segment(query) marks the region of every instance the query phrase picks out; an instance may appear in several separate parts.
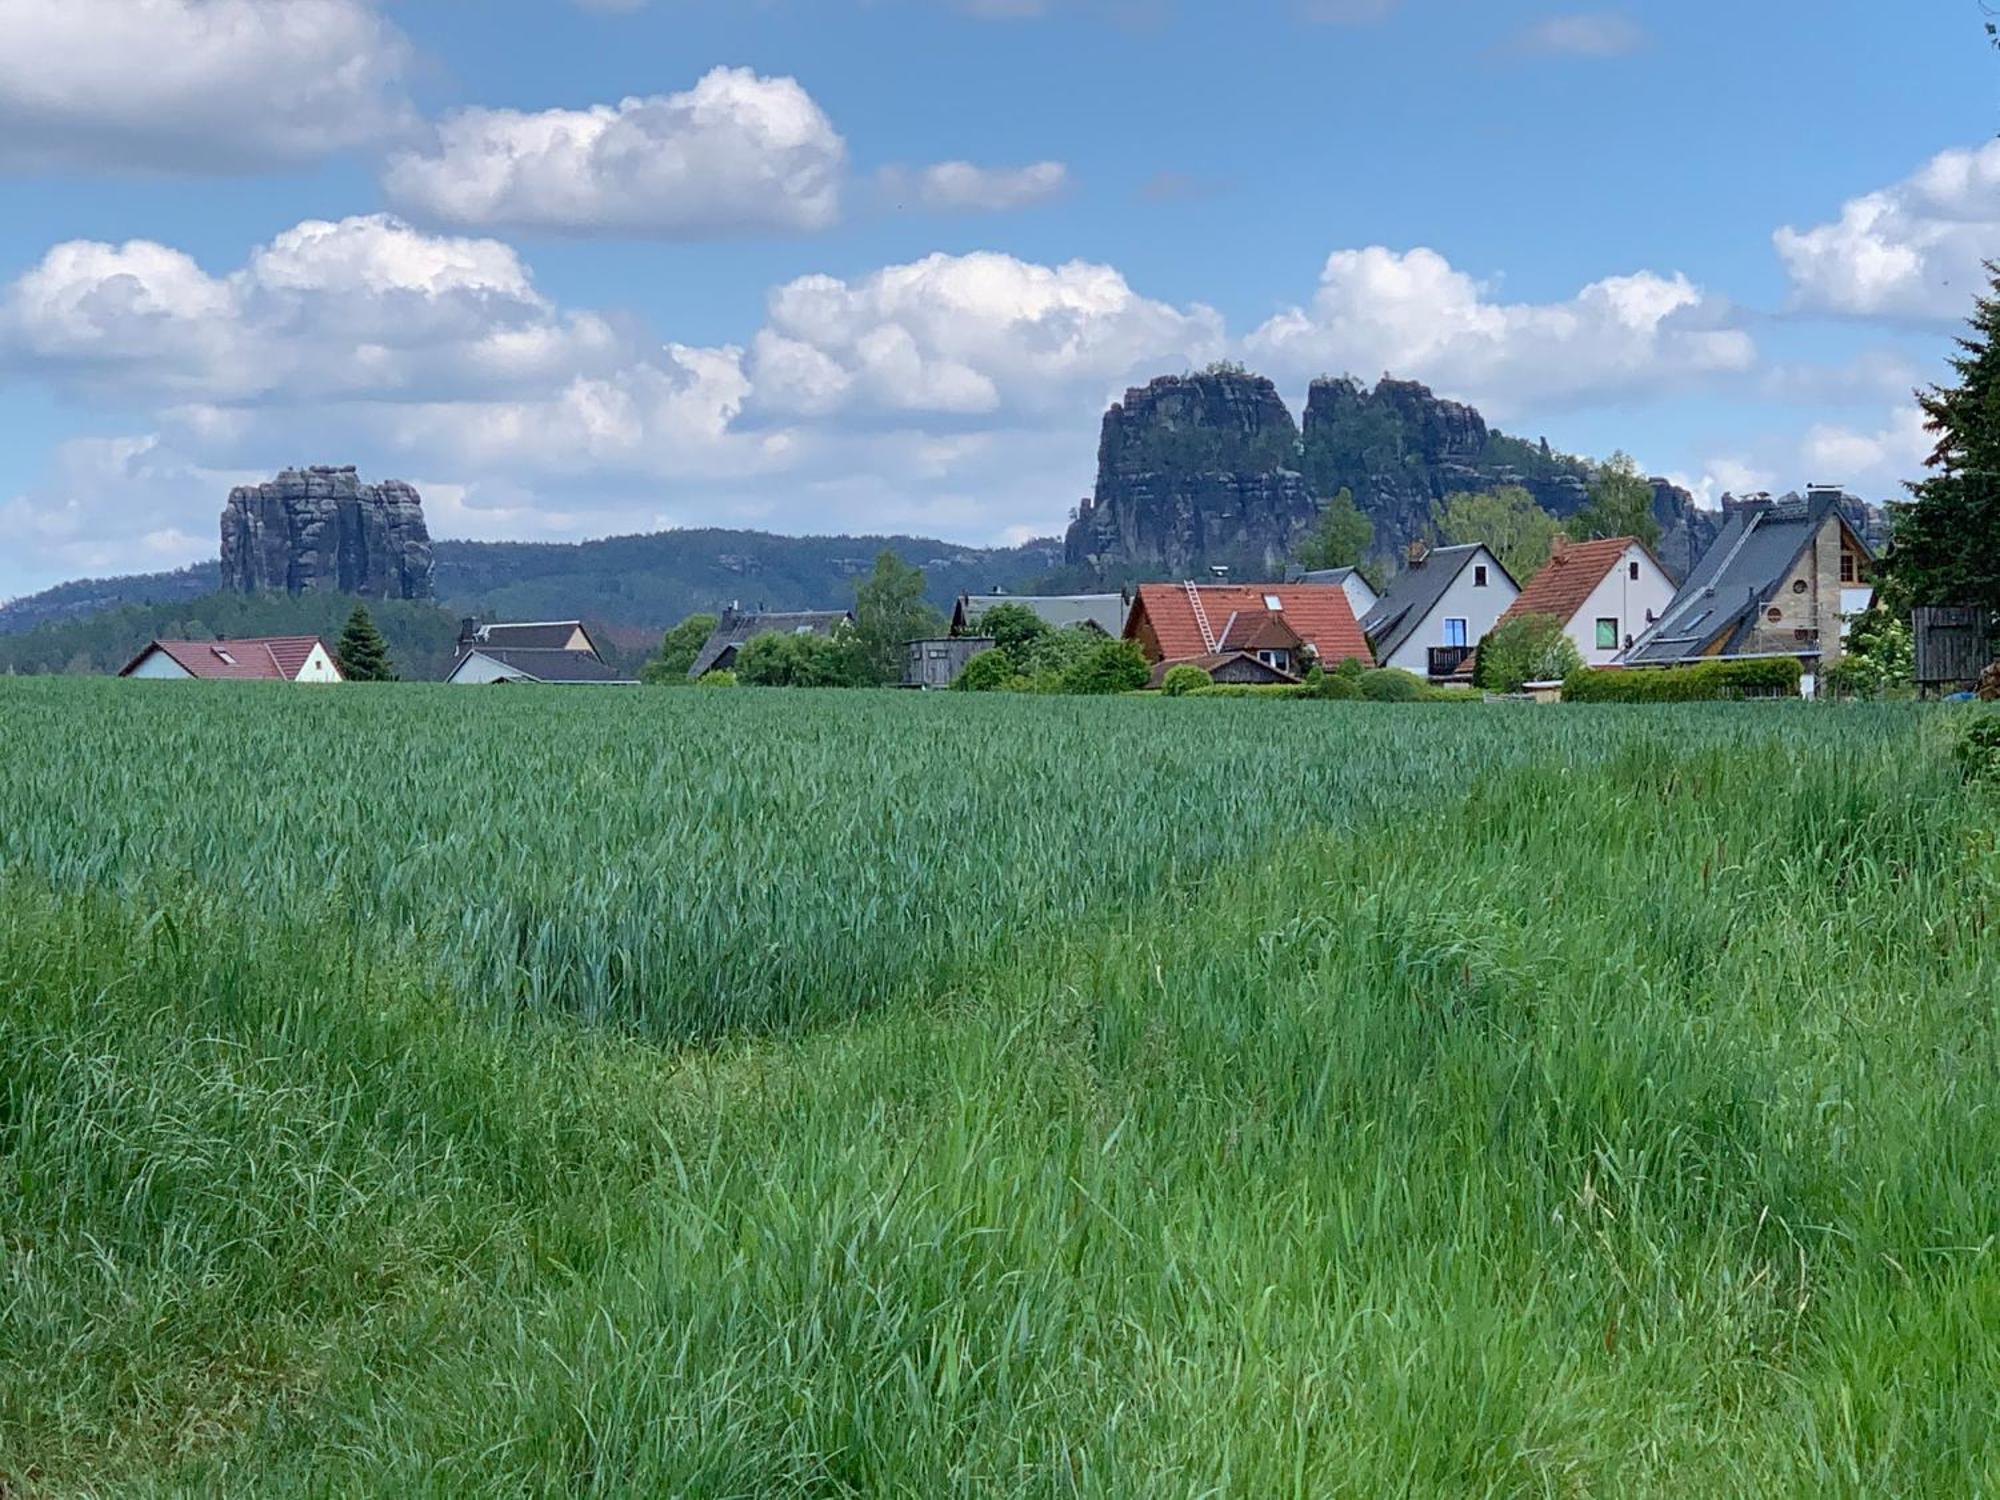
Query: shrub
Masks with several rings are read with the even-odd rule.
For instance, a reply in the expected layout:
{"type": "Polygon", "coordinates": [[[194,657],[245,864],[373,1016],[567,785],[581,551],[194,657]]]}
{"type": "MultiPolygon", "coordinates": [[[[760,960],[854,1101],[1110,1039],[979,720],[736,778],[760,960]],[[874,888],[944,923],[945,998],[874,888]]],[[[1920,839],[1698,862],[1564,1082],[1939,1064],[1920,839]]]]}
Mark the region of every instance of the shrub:
{"type": "Polygon", "coordinates": [[[1358,681],[1360,695],[1367,700],[1376,702],[1405,703],[1420,701],[1428,685],[1415,674],[1401,669],[1379,668],[1362,672],[1358,681]]]}
{"type": "Polygon", "coordinates": [[[711,670],[696,681],[698,686],[714,688],[732,688],[738,685],[738,678],[734,672],[726,670],[711,670]]]}
{"type": "Polygon", "coordinates": [[[1479,644],[1475,680],[1482,690],[1501,693],[1517,693],[1529,682],[1561,681],[1586,664],[1558,617],[1546,614],[1525,614],[1500,624],[1479,644]]]}
{"type": "Polygon", "coordinates": [[[1199,666],[1185,663],[1169,668],[1162,681],[1161,687],[1165,695],[1171,697],[1181,697],[1193,691],[1213,684],[1209,674],[1199,666]]]}
{"type": "Polygon", "coordinates": [[[1967,781],[2000,785],[2000,715],[1984,714],[1967,724],[1954,751],[1954,757],[1967,781]]]}
{"type": "Polygon", "coordinates": [[[988,692],[1006,689],[1018,674],[1005,651],[995,649],[979,653],[970,659],[952,686],[954,691],[975,692],[988,692]]]}
{"type": "Polygon", "coordinates": [[[2000,660],[1997,660],[1983,672],[1976,691],[1979,699],[1989,702],[2000,702],[2000,660]]]}
{"type": "Polygon", "coordinates": [[[1310,694],[1314,698],[1330,701],[1357,701],[1362,695],[1360,686],[1355,678],[1337,672],[1325,676],[1310,694]]]}
{"type": "Polygon", "coordinates": [[[1425,686],[1420,701],[1434,703],[1483,703],[1485,699],[1484,693],[1476,688],[1457,686],[1425,686]]]}
{"type": "Polygon", "coordinates": [[[1187,696],[1212,698],[1297,700],[1305,696],[1303,687],[1291,684],[1215,684],[1195,689],[1187,696]]]}
{"type": "Polygon", "coordinates": [[[1124,640],[1107,640],[1098,643],[1072,663],[1061,675],[1062,691],[1085,695],[1107,695],[1144,688],[1150,680],[1151,668],[1136,643],[1124,640]]]}
{"type": "Polygon", "coordinates": [[[1881,696],[1886,685],[1886,675],[1878,663],[1866,657],[1850,654],[1826,670],[1819,679],[1819,690],[1822,695],[1842,700],[1870,700],[1881,696]]]}
{"type": "Polygon", "coordinates": [[[1349,680],[1358,682],[1367,669],[1359,659],[1350,656],[1342,659],[1334,669],[1334,674],[1349,680]]]}
{"type": "Polygon", "coordinates": [[[853,638],[845,633],[828,636],[771,632],[754,637],[739,649],[736,660],[736,677],[745,685],[779,687],[839,687],[860,685],[872,679],[853,638]]]}
{"type": "Polygon", "coordinates": [[[1655,669],[1587,669],[1573,673],[1564,681],[1563,701],[1573,703],[1655,703],[1729,700],[1743,697],[1798,696],[1802,674],[1801,664],[1791,657],[1748,660],[1705,662],[1689,666],[1655,669]]]}

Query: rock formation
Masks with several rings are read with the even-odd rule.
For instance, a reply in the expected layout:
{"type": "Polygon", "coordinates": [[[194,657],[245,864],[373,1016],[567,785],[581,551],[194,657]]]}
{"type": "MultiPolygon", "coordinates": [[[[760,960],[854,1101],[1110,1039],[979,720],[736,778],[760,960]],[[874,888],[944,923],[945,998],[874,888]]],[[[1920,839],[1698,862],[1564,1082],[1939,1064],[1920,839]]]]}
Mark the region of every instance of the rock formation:
{"type": "Polygon", "coordinates": [[[353,466],[286,469],[270,482],[233,489],[221,517],[221,576],[224,587],[238,591],[337,592],[380,598],[425,599],[433,593],[433,554],[418,492],[404,481],[362,485],[353,466]]]}
{"type": "MultiPolygon", "coordinates": [[[[1429,533],[1434,505],[1452,493],[1519,485],[1558,518],[1572,515],[1588,501],[1594,465],[1491,429],[1475,408],[1437,397],[1421,383],[1384,378],[1372,391],[1352,379],[1320,379],[1309,388],[1302,435],[1268,379],[1221,370],[1200,376],[1164,379],[1128,393],[1105,417],[1096,494],[1080,507],[1066,544],[1066,564],[1114,580],[1147,574],[1190,577],[1214,562],[1276,573],[1325,501],[1346,488],[1376,527],[1375,556],[1393,566],[1412,541],[1429,533]]],[[[1719,531],[1721,516],[1699,508],[1688,491],[1656,478],[1654,510],[1663,532],[1659,552],[1669,571],[1683,577],[1719,531]]]]}
{"type": "Polygon", "coordinates": [[[1299,428],[1270,380],[1226,368],[1191,376],[1165,377],[1131,391],[1104,416],[1096,493],[1080,506],[1065,543],[1065,565],[1109,577],[1148,575],[1190,576],[1212,565],[1231,565],[1260,575],[1281,572],[1286,557],[1317,515],[1318,505],[1299,471],[1299,428]]]}

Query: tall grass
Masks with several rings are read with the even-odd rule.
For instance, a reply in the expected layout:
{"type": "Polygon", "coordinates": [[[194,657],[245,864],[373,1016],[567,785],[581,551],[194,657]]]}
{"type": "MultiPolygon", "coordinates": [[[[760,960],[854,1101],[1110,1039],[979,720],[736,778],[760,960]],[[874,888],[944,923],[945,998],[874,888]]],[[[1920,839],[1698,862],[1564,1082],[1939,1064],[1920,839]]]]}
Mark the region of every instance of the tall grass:
{"type": "MultiPolygon", "coordinates": [[[[7,884],[0,891],[0,1473],[31,1494],[1202,1496],[1977,1495],[2000,1487],[2000,1266],[1995,806],[1965,796],[1917,713],[1762,709],[1558,712],[695,695],[641,753],[644,701],[595,709],[558,748],[555,700],[369,697],[186,706],[43,690],[1,700],[7,884]],[[769,906],[765,941],[817,946],[761,969],[734,928],[654,940],[730,973],[728,1024],[690,1052],[630,986],[539,1004],[529,956],[500,1009],[469,987],[495,972],[460,913],[558,889],[536,857],[569,850],[567,891],[593,915],[566,942],[645,929],[598,903],[705,839],[761,852],[789,899],[769,906]],[[271,740],[317,754],[322,789],[285,805],[184,803],[171,757],[286,762],[271,740]],[[114,799],[65,795],[64,761],[152,740],[158,760],[89,772],[151,799],[151,823],[114,799]],[[473,723],[493,788],[413,768],[473,723]],[[860,802],[904,782],[935,786],[932,814],[860,802]],[[574,768],[565,796],[503,767],[574,768]],[[761,744],[755,764],[711,748],[761,744]]],[[[689,860],[679,901],[716,912],[744,879],[689,860]]]]}

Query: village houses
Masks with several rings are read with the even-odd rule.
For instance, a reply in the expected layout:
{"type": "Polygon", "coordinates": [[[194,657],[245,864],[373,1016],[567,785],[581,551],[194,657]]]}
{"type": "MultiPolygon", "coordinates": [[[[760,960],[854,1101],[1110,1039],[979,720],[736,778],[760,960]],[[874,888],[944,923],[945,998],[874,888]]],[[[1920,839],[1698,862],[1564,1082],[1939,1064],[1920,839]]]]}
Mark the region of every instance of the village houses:
{"type": "Polygon", "coordinates": [[[1488,547],[1478,544],[1431,548],[1419,541],[1411,545],[1407,565],[1360,623],[1381,666],[1401,669],[1435,680],[1447,679],[1457,672],[1520,594],[1520,587],[1488,547]]]}
{"type": "Polygon", "coordinates": [[[314,684],[335,684],[345,680],[331,652],[316,635],[204,641],[153,640],[120,671],[119,677],[141,680],[256,680],[314,684]]]}

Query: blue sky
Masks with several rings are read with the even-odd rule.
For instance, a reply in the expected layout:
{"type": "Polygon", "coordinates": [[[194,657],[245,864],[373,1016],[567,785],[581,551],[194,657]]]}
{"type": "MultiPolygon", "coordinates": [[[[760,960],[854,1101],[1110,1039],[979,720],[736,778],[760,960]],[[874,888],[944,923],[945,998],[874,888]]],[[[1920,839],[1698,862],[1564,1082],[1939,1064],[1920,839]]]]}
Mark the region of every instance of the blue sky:
{"type": "Polygon", "coordinates": [[[975,543],[1057,531],[1090,481],[1101,407],[1131,382],[1227,356],[1270,374],[1296,407],[1315,372],[1416,376],[1516,431],[1594,456],[1622,447],[1701,494],[1833,480],[1885,497],[1922,457],[1909,390],[1933,376],[2000,235],[2000,61],[1985,47],[1978,1],[1585,5],[1399,0],[537,0],[0,0],[0,567],[0,598],[74,576],[172,565],[214,553],[214,517],[229,486],[296,462],[349,462],[421,485],[438,535],[570,537],[714,522],[795,531],[908,530],[975,543]]]}

